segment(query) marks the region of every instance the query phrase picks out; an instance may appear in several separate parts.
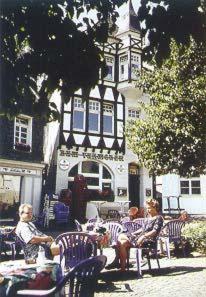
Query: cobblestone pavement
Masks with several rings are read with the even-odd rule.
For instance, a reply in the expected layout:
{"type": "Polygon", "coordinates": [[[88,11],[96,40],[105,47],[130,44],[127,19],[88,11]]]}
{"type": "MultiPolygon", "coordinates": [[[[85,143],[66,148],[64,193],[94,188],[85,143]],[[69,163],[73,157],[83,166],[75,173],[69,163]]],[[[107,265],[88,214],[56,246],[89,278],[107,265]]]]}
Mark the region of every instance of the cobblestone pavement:
{"type": "MultiPolygon", "coordinates": [[[[151,264],[154,269],[151,276],[148,270],[147,266],[143,267],[143,278],[137,279],[136,266],[134,255],[133,253],[130,261],[135,266],[128,272],[122,273],[116,269],[103,271],[94,297],[123,297],[130,296],[153,297],[157,297],[161,296],[165,297],[174,296],[201,297],[206,296],[206,257],[197,256],[188,258],[171,258],[170,260],[164,257],[160,259],[160,264],[161,268],[158,272],[156,260],[152,260],[151,264]]],[[[108,258],[108,263],[110,263],[114,257],[114,251],[105,248],[104,253],[108,258]]]]}

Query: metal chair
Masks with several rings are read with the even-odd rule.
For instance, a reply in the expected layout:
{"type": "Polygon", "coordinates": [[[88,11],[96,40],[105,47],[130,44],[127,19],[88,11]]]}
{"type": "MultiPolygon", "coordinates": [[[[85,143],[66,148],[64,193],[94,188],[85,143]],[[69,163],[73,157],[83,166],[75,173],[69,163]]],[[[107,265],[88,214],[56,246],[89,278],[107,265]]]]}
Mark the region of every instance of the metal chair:
{"type": "Polygon", "coordinates": [[[57,224],[68,223],[69,213],[69,207],[65,205],[65,204],[61,202],[58,202],[54,204],[53,209],[55,220],[55,221],[57,224]]]}
{"type": "Polygon", "coordinates": [[[101,255],[84,260],[79,263],[65,275],[62,279],[56,286],[49,290],[17,290],[17,296],[56,296],[54,295],[59,292],[64,288],[67,294],[67,288],[68,290],[68,297],[90,297],[94,296],[95,286],[99,275],[101,271],[105,266],[107,260],[106,256],[101,255]]]}
{"type": "Polygon", "coordinates": [[[170,259],[170,244],[172,241],[175,245],[176,244],[180,243],[182,247],[184,257],[185,255],[185,253],[183,240],[181,235],[181,231],[183,227],[185,224],[185,222],[178,220],[172,220],[164,225],[161,231],[159,238],[160,241],[164,241],[166,249],[166,251],[168,259],[170,259]]]}
{"type": "Polygon", "coordinates": [[[94,256],[98,255],[97,254],[97,244],[93,237],[88,234],[89,233],[81,232],[68,232],[60,235],[55,239],[56,244],[59,244],[60,248],[60,263],[63,268],[63,259],[64,261],[64,268],[69,269],[73,267],[78,263],[84,259],[88,258],[93,255],[94,256]]]}

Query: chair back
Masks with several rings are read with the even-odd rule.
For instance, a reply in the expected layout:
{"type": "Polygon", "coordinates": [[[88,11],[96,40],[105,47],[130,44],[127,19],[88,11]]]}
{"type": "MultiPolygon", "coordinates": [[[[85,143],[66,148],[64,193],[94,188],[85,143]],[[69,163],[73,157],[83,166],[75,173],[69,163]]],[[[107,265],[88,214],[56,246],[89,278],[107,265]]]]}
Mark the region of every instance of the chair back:
{"type": "Polygon", "coordinates": [[[17,296],[26,296],[30,295],[35,296],[56,296],[55,294],[60,292],[64,288],[67,296],[72,297],[93,297],[97,280],[101,270],[105,267],[107,258],[103,255],[100,256],[92,257],[84,260],[79,263],[66,274],[59,282],[55,287],[49,290],[21,290],[17,292],[17,296]]]}
{"type": "Polygon", "coordinates": [[[74,267],[76,264],[83,260],[92,256],[96,256],[97,254],[97,246],[96,242],[93,237],[88,234],[89,233],[81,232],[69,232],[59,235],[55,240],[58,245],[59,243],[60,249],[60,261],[61,265],[64,258],[65,262],[65,267],[68,268],[74,267]]]}
{"type": "Polygon", "coordinates": [[[121,234],[123,231],[123,227],[120,223],[114,222],[108,222],[104,224],[107,230],[109,231],[110,235],[110,244],[115,244],[117,241],[119,234],[121,234]]]}
{"type": "Polygon", "coordinates": [[[142,227],[143,227],[145,222],[145,218],[138,218],[133,221],[136,223],[137,223],[142,227]]]}
{"type": "Polygon", "coordinates": [[[127,231],[125,232],[132,233],[136,231],[141,228],[143,227],[137,222],[131,221],[126,221],[122,223],[123,228],[127,231]]]}
{"type": "Polygon", "coordinates": [[[67,223],[68,221],[69,211],[69,207],[65,205],[65,204],[61,202],[56,202],[58,203],[55,203],[53,207],[53,211],[55,216],[55,221],[58,223],[67,223]]]}
{"type": "Polygon", "coordinates": [[[178,220],[173,220],[169,222],[165,224],[165,225],[162,229],[163,237],[166,234],[166,236],[168,236],[170,240],[177,240],[181,238],[181,232],[182,228],[185,224],[185,222],[178,220]],[[164,233],[165,230],[165,234],[164,233]]]}

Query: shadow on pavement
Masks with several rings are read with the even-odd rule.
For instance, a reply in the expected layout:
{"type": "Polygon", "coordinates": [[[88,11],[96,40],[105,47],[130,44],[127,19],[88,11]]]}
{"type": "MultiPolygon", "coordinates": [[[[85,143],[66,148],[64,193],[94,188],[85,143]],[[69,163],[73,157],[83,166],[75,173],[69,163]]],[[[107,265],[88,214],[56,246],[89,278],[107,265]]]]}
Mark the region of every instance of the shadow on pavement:
{"type": "MultiPolygon", "coordinates": [[[[128,281],[134,280],[138,280],[137,273],[138,272],[133,270],[131,271],[127,271],[123,273],[117,270],[112,270],[114,271],[106,271],[102,272],[100,277],[100,281],[97,286],[96,292],[100,293],[101,292],[114,292],[118,293],[123,292],[133,292],[128,281]]],[[[157,269],[152,269],[151,273],[147,268],[147,270],[143,269],[143,277],[145,276],[144,275],[148,274],[152,277],[165,276],[169,277],[167,276],[183,275],[189,273],[199,272],[204,270],[204,268],[202,267],[179,266],[178,267],[174,266],[173,267],[169,267],[157,269]]]]}

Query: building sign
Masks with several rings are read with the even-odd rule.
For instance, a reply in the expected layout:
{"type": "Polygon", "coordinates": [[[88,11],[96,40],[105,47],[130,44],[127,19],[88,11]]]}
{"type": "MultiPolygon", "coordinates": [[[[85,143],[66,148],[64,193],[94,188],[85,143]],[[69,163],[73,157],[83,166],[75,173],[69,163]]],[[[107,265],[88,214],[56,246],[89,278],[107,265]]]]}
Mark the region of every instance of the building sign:
{"type": "Polygon", "coordinates": [[[70,164],[67,160],[63,159],[61,161],[60,159],[59,165],[60,169],[64,170],[68,170],[70,165],[70,164]]]}
{"type": "Polygon", "coordinates": [[[84,158],[85,159],[101,160],[118,161],[124,161],[124,156],[122,155],[113,155],[109,154],[95,153],[88,153],[86,152],[80,153],[76,151],[66,150],[60,150],[60,156],[62,157],[66,156],[67,157],[78,158],[80,156],[84,158]]]}
{"type": "Polygon", "coordinates": [[[123,197],[127,196],[127,188],[122,188],[118,187],[117,190],[117,192],[118,196],[123,197]]]}
{"type": "Polygon", "coordinates": [[[22,174],[37,175],[37,170],[33,170],[20,168],[2,167],[0,167],[0,173],[13,174],[22,174]]]}

